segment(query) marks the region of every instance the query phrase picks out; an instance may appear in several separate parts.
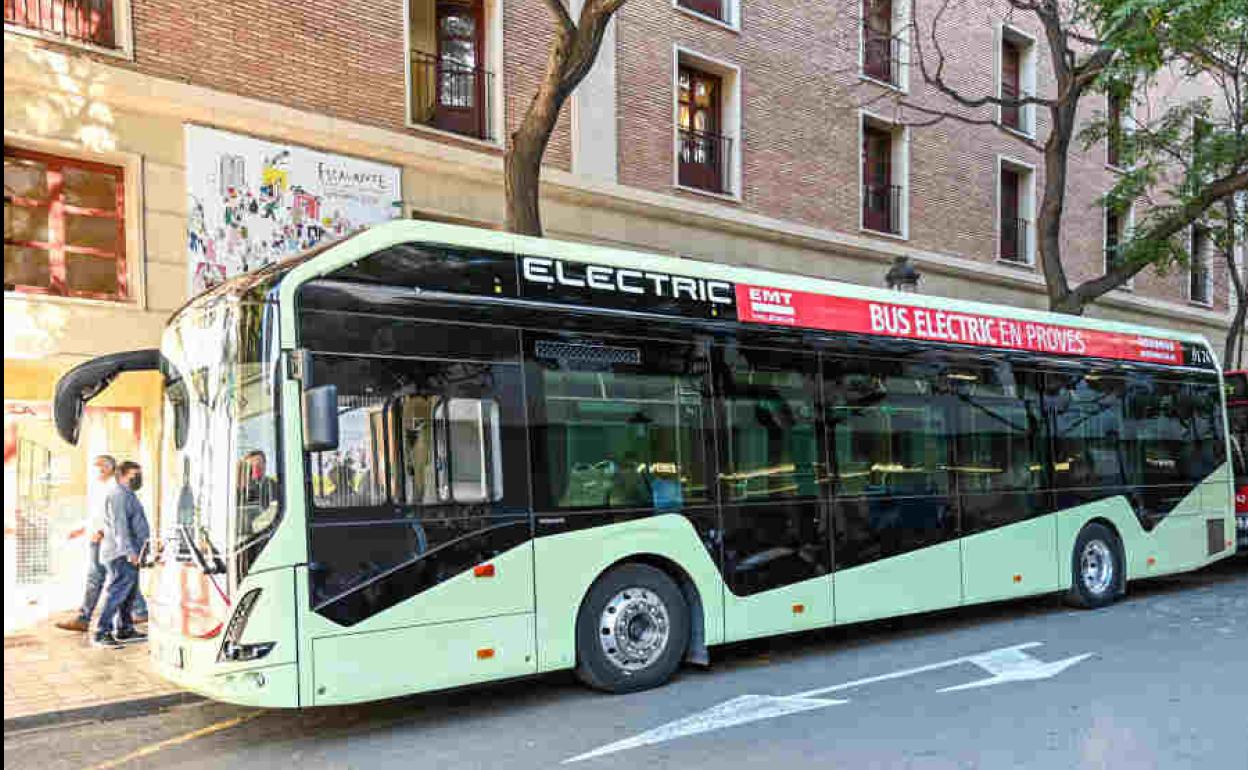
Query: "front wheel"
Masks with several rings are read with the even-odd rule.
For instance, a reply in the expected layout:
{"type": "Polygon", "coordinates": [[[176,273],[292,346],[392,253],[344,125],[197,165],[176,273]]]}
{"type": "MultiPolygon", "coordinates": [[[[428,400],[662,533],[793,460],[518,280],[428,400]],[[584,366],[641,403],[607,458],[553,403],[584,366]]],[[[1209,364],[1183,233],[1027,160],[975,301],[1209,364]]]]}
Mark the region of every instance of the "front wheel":
{"type": "Polygon", "coordinates": [[[690,633],[689,609],[680,589],[673,579],[659,569],[643,564],[625,564],[606,573],[591,588],[578,614],[576,629],[578,677],[591,687],[613,693],[633,692],[658,686],[667,681],[678,668],[686,650],[690,633]]]}
{"type": "Polygon", "coordinates": [[[1123,561],[1121,544],[1113,532],[1102,524],[1092,523],[1084,527],[1076,540],[1073,553],[1073,584],[1066,598],[1068,603],[1081,608],[1099,608],[1113,603],[1120,593],[1125,582],[1125,566],[1123,561]]]}

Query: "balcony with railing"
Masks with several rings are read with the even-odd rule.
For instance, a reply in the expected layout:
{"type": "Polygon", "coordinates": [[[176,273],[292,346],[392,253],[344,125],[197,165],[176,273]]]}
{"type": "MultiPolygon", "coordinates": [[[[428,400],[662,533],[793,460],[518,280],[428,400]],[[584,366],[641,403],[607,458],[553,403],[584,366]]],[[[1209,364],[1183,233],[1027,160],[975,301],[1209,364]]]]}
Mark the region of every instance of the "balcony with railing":
{"type": "Polygon", "coordinates": [[[899,84],[901,52],[901,41],[887,32],[875,30],[869,27],[864,27],[863,50],[863,74],[872,79],[892,85],[899,84]]]}
{"type": "Polygon", "coordinates": [[[862,200],[863,210],[863,227],[874,231],[896,235],[901,234],[901,213],[902,187],[894,185],[876,185],[868,184],[863,186],[862,200]]]}
{"type": "Polygon", "coordinates": [[[682,128],[678,130],[678,180],[680,185],[720,194],[732,194],[732,138],[718,134],[682,128]]]}
{"type": "Polygon", "coordinates": [[[11,27],[70,42],[112,49],[118,47],[114,22],[114,0],[4,0],[4,19],[6,27],[11,27]]]}
{"type": "Polygon", "coordinates": [[[492,120],[493,73],[481,67],[468,67],[425,52],[412,50],[410,54],[411,81],[411,122],[487,141],[494,139],[492,120]]]}
{"type": "Polygon", "coordinates": [[[1030,223],[1027,219],[1006,217],[1000,221],[1000,259],[1004,261],[1021,264],[1028,264],[1030,260],[1029,240],[1030,236],[1030,223]]]}

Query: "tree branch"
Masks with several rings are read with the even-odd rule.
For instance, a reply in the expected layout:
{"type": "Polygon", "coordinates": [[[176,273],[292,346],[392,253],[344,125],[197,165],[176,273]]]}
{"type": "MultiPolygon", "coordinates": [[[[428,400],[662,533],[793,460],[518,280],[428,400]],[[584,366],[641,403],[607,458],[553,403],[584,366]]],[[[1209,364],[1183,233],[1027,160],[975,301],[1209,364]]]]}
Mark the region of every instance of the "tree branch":
{"type": "MultiPolygon", "coordinates": [[[[1131,239],[1142,239],[1152,241],[1160,241],[1168,239],[1195,222],[1214,204],[1242,190],[1248,190],[1248,170],[1241,170],[1219,179],[1206,186],[1199,195],[1165,216],[1142,233],[1133,234],[1131,239]]],[[[1128,281],[1152,263],[1146,261],[1114,266],[1103,275],[1080,284],[1072,290],[1070,299],[1081,306],[1091,302],[1128,281]]]]}

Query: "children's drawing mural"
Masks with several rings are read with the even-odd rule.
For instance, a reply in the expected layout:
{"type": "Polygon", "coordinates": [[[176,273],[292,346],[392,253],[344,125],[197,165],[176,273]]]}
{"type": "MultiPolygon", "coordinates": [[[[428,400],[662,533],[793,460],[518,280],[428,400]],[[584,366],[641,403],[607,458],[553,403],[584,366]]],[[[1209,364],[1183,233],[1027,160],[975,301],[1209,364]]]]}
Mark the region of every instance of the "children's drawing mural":
{"type": "Polygon", "coordinates": [[[400,171],[399,167],[254,138],[200,126],[185,126],[188,190],[188,239],[189,289],[193,296],[232,276],[267,265],[323,242],[343,237],[360,228],[401,215],[400,171]]]}

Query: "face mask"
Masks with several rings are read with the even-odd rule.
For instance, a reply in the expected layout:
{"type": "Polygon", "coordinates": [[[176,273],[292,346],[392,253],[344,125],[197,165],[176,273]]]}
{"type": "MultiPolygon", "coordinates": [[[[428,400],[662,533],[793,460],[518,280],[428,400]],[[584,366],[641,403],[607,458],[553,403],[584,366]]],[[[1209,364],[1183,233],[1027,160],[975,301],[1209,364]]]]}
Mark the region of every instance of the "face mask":
{"type": "Polygon", "coordinates": [[[132,491],[138,491],[142,486],[142,474],[136,474],[131,477],[129,482],[129,486],[132,491]]]}

